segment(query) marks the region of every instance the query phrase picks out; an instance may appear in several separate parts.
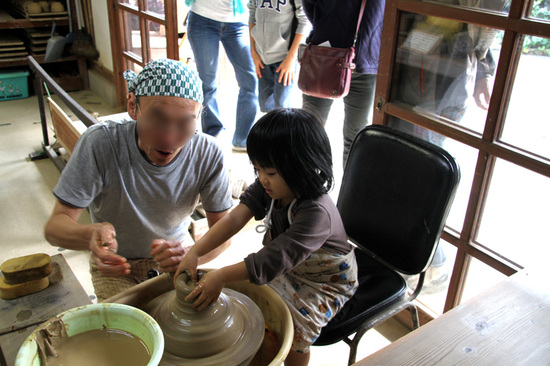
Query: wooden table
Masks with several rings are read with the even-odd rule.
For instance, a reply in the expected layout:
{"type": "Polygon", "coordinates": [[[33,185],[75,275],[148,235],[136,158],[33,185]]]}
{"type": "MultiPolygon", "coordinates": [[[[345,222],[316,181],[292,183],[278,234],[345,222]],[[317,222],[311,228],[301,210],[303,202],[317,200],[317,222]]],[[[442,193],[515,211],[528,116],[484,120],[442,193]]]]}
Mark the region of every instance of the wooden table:
{"type": "Polygon", "coordinates": [[[550,365],[550,287],[544,274],[534,274],[522,270],[486,292],[448,312],[370,356],[360,361],[355,365],[500,365],[550,365]]]}
{"type": "Polygon", "coordinates": [[[39,292],[11,300],[0,299],[0,364],[10,366],[14,365],[16,355],[21,345],[31,332],[46,320],[66,310],[86,304],[90,305],[91,301],[72,271],[64,258],[60,253],[51,257],[52,272],[49,277],[50,283],[49,287],[39,292]]]}

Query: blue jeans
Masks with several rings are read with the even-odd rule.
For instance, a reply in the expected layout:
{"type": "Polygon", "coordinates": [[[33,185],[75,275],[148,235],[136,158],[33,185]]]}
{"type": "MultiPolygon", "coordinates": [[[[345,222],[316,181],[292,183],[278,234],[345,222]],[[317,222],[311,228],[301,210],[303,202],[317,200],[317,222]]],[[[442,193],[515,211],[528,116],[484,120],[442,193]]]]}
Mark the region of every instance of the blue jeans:
{"type": "Polygon", "coordinates": [[[256,116],[258,102],[257,93],[257,79],[255,73],[255,68],[250,53],[250,43],[248,27],[245,23],[227,23],[215,21],[190,12],[188,22],[188,36],[195,59],[198,72],[203,84],[204,102],[204,110],[202,114],[202,131],[215,137],[224,127],[220,118],[217,95],[219,46],[220,40],[229,59],[234,68],[239,88],[239,92],[237,105],[235,133],[233,137],[233,145],[239,147],[245,147],[248,134],[256,116]]]}
{"type": "Polygon", "coordinates": [[[262,76],[259,80],[259,100],[260,110],[263,112],[267,112],[276,108],[286,108],[290,107],[290,96],[293,86],[293,82],[286,86],[278,81],[280,73],[276,71],[281,62],[278,63],[267,65],[261,70],[262,76]]]}
{"type": "MultiPolygon", "coordinates": [[[[355,73],[352,74],[349,94],[344,99],[344,110],[345,114],[343,124],[344,147],[343,152],[343,159],[344,167],[352,144],[357,134],[365,127],[372,122],[372,110],[374,102],[375,87],[377,74],[365,74],[355,73]]],[[[313,97],[303,94],[303,108],[312,110],[318,114],[324,124],[325,124],[334,99],[326,99],[313,97]]]]}

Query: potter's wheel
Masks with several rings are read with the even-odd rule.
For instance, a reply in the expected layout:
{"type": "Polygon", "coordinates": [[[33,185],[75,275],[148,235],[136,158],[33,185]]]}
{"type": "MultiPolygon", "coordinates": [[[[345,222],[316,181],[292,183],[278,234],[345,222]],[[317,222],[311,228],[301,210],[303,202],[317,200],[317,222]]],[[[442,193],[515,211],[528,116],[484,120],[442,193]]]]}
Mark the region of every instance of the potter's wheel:
{"type": "MultiPolygon", "coordinates": [[[[184,299],[194,288],[196,284],[187,273],[183,273],[176,279],[176,289],[159,296],[147,304],[146,309],[156,320],[163,331],[165,342],[165,351],[160,365],[190,365],[199,366],[222,365],[246,365],[258,350],[262,342],[265,330],[265,326],[262,313],[255,303],[242,293],[225,288],[216,302],[200,312],[196,310],[184,299]]],[[[199,270],[199,278],[205,273],[199,270]]]]}

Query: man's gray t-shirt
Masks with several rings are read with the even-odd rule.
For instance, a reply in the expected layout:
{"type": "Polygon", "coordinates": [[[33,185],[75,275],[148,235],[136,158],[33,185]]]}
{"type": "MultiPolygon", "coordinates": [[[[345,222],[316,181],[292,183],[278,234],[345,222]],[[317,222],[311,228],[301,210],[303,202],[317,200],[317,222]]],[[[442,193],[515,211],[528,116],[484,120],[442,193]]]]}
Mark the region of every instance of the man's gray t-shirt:
{"type": "Polygon", "coordinates": [[[229,179],[221,150],[210,136],[196,134],[182,149],[176,158],[167,166],[155,166],[145,159],[138,148],[135,121],[114,122],[110,121],[90,126],[81,137],[53,192],[56,197],[64,203],[79,208],[89,207],[93,222],[108,222],[114,225],[117,234],[118,254],[128,258],[148,258],[151,250],[151,242],[155,239],[173,239],[182,240],[187,234],[190,221],[189,217],[197,203],[200,195],[204,209],[209,212],[219,212],[227,210],[233,205],[229,188],[229,179]]]}

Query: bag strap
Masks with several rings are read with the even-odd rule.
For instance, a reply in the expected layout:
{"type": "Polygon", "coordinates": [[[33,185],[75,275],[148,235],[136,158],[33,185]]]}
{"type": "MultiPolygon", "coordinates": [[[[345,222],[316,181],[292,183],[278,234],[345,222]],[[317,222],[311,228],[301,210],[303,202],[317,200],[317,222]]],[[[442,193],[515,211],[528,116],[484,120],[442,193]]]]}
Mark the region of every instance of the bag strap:
{"type": "Polygon", "coordinates": [[[356,30],[353,46],[355,49],[355,46],[360,28],[360,26],[364,12],[366,4],[366,0],[362,0],[359,16],[359,17],[356,30]]]}

